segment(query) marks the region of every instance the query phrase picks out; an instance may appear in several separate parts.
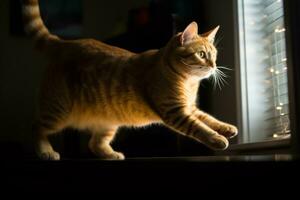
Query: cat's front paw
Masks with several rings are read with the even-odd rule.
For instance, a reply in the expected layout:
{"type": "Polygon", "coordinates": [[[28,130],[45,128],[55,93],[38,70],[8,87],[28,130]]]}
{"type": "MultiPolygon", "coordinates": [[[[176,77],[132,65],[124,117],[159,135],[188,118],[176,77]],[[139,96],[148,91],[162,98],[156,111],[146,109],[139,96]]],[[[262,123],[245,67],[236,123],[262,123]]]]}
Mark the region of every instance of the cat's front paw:
{"type": "Polygon", "coordinates": [[[229,144],[228,140],[223,136],[218,134],[216,134],[210,137],[209,138],[208,140],[209,142],[205,144],[212,149],[217,150],[224,150],[228,148],[229,144]]]}
{"type": "Polygon", "coordinates": [[[202,133],[204,132],[198,132],[192,137],[194,138],[198,141],[202,143],[211,149],[216,150],[224,150],[229,146],[229,142],[228,141],[225,137],[221,135],[216,132],[211,132],[204,134],[202,133]]]}
{"type": "Polygon", "coordinates": [[[225,123],[221,123],[216,131],[221,135],[225,136],[227,138],[232,138],[236,136],[237,136],[238,132],[237,126],[236,128],[234,125],[232,125],[225,123]]]}

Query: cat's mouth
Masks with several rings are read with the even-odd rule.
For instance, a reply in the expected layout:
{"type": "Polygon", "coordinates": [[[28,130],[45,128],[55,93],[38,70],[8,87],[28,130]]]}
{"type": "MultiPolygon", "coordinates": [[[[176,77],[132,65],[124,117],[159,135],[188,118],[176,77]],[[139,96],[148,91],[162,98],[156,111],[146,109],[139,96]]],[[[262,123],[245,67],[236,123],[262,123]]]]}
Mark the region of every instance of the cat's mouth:
{"type": "Polygon", "coordinates": [[[197,64],[192,64],[194,65],[186,63],[183,59],[180,59],[181,63],[191,68],[193,72],[198,74],[200,72],[201,75],[199,76],[209,76],[214,73],[215,69],[214,67],[209,66],[205,66],[197,64]]]}
{"type": "Polygon", "coordinates": [[[198,69],[202,70],[204,72],[209,72],[213,73],[213,72],[215,69],[209,66],[199,66],[198,69]]]}
{"type": "Polygon", "coordinates": [[[213,68],[205,66],[196,66],[198,67],[193,67],[191,71],[190,72],[191,75],[200,77],[200,78],[204,79],[210,77],[214,72],[213,68]]]}

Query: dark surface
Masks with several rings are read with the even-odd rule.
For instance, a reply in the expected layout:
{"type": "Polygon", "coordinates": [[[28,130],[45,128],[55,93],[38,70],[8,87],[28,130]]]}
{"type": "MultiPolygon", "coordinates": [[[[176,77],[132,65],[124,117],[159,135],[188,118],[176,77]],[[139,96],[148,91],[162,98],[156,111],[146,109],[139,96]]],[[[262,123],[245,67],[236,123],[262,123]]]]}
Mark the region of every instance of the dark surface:
{"type": "Polygon", "coordinates": [[[12,161],[3,161],[1,165],[1,176],[2,190],[7,192],[12,191],[19,194],[26,193],[52,193],[69,192],[73,194],[80,193],[89,193],[93,192],[98,194],[115,192],[120,194],[124,193],[155,192],[170,192],[174,194],[189,191],[189,194],[202,194],[217,189],[217,193],[224,190],[231,191],[235,190],[252,192],[256,191],[267,191],[266,188],[280,188],[275,192],[279,194],[292,188],[292,181],[299,181],[299,160],[289,155],[272,155],[268,156],[242,156],[230,157],[226,156],[216,157],[189,157],[167,158],[138,158],[121,161],[79,160],[65,160],[57,162],[49,162],[34,160],[12,161]]]}

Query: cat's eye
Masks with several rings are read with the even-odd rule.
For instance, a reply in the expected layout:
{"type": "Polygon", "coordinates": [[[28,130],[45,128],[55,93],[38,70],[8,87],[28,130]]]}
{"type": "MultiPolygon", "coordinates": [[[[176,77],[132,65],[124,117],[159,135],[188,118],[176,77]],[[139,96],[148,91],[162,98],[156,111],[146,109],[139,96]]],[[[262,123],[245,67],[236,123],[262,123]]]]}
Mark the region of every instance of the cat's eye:
{"type": "Polygon", "coordinates": [[[200,51],[199,53],[198,51],[198,55],[199,55],[201,59],[205,59],[206,57],[206,53],[204,51],[200,51]]]}

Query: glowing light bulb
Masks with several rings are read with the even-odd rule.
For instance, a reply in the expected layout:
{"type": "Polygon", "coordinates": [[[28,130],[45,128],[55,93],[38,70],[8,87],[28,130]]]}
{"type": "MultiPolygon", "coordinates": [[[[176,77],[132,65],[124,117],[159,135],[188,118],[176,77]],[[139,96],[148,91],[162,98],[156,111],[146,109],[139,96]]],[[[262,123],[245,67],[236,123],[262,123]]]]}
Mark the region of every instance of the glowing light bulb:
{"type": "Polygon", "coordinates": [[[287,30],[284,28],[279,29],[281,28],[279,28],[277,28],[273,31],[277,33],[285,32],[287,30]]]}
{"type": "Polygon", "coordinates": [[[281,106],[277,106],[276,109],[278,110],[282,110],[282,107],[281,106]]]}
{"type": "Polygon", "coordinates": [[[274,68],[270,68],[270,72],[273,73],[274,73],[275,69],[274,71],[274,68]]]}

